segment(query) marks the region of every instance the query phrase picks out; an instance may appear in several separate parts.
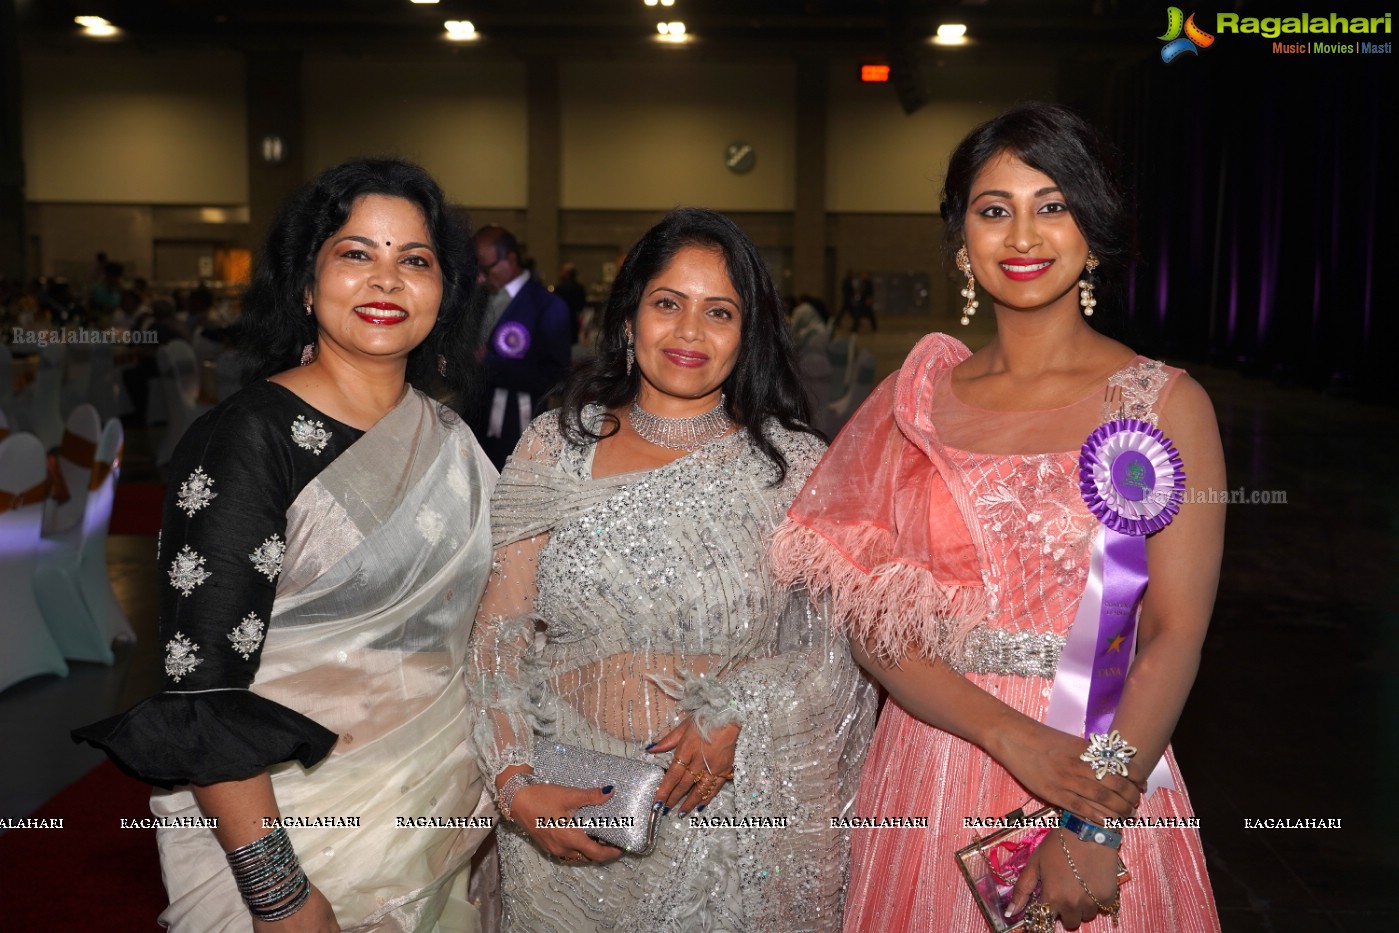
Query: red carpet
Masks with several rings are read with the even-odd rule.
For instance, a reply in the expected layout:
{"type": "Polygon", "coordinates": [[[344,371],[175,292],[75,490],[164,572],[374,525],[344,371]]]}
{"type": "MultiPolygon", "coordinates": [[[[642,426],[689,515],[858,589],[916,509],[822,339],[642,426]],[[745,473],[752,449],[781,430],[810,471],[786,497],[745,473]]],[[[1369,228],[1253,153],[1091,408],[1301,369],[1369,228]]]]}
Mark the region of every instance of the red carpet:
{"type": "Polygon", "coordinates": [[[156,535],[160,529],[161,516],[165,490],[164,483],[137,483],[119,482],[117,486],[109,528],[109,534],[143,535],[156,535]]]}
{"type": "Polygon", "coordinates": [[[120,818],[149,818],[149,787],[124,775],[105,761],[44,804],[29,819],[63,819],[62,829],[11,829],[0,837],[0,877],[5,895],[0,929],[22,933],[158,933],[157,916],[167,903],[160,876],[154,829],[120,829],[120,818]]]}

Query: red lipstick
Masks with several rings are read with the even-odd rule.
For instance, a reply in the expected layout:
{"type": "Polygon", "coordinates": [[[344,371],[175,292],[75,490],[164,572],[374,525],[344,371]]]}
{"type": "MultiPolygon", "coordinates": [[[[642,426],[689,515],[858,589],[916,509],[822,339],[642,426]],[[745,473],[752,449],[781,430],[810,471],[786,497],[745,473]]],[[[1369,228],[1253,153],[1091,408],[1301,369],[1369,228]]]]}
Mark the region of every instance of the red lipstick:
{"type": "Polygon", "coordinates": [[[407,311],[400,306],[391,302],[376,301],[357,305],[354,309],[355,313],[363,320],[376,324],[385,326],[398,324],[407,320],[407,311]],[[372,311],[389,312],[382,314],[373,314],[372,311]]]}
{"type": "Polygon", "coordinates": [[[1002,259],[998,264],[1007,277],[1015,281],[1029,281],[1038,277],[1047,271],[1053,265],[1054,259],[1018,258],[1002,259]]]}
{"type": "Polygon", "coordinates": [[[686,368],[698,368],[709,361],[709,356],[698,351],[682,349],[665,349],[661,352],[673,364],[686,368]]]}

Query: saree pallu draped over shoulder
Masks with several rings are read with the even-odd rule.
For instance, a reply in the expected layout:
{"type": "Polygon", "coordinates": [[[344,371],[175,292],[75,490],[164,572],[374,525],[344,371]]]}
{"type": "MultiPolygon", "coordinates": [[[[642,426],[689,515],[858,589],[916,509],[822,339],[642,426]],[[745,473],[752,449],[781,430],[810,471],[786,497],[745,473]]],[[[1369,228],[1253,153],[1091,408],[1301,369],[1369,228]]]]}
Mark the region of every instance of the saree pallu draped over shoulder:
{"type": "MultiPolygon", "coordinates": [[[[340,735],[332,754],[309,770],[292,761],[269,769],[280,812],[307,875],[329,900],[344,931],[476,931],[479,917],[466,898],[467,865],[490,827],[462,828],[465,818],[495,816],[467,739],[467,700],[463,675],[472,614],[490,568],[488,501],[496,475],[461,422],[444,423],[434,402],[411,389],[393,410],[303,489],[288,512],[287,549],[254,693],[300,712],[340,735]]],[[[252,930],[249,915],[238,895],[222,851],[209,830],[170,828],[157,833],[170,905],[160,920],[172,929],[194,933],[252,930]]],[[[152,795],[152,811],[161,818],[200,815],[188,786],[152,795]]]]}

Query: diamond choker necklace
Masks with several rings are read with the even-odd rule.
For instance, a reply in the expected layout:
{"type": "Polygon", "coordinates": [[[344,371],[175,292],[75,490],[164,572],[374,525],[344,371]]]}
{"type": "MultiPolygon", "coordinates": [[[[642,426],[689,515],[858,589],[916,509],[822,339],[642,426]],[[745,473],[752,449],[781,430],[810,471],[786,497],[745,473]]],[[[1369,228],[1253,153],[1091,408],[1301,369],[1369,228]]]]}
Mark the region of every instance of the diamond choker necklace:
{"type": "Polygon", "coordinates": [[[645,440],[655,445],[674,450],[694,451],[723,436],[731,430],[733,423],[725,411],[725,397],[722,392],[718,404],[710,410],[695,416],[680,418],[662,417],[646,411],[634,401],[629,408],[629,421],[634,431],[645,440]]]}

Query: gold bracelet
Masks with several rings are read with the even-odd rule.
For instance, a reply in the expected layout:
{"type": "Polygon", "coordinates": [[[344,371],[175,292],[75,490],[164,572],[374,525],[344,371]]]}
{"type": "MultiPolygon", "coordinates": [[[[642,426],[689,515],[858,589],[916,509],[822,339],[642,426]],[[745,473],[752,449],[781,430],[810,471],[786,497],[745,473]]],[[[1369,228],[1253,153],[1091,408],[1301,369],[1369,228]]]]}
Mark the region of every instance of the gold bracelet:
{"type": "Polygon", "coordinates": [[[1090,898],[1099,912],[1106,914],[1112,919],[1114,928],[1118,928],[1121,905],[1121,894],[1120,889],[1109,904],[1102,903],[1093,893],[1079,872],[1066,842],[1062,828],[1056,830],[1057,837],[1073,874],[1083,890],[1090,898]]]}

